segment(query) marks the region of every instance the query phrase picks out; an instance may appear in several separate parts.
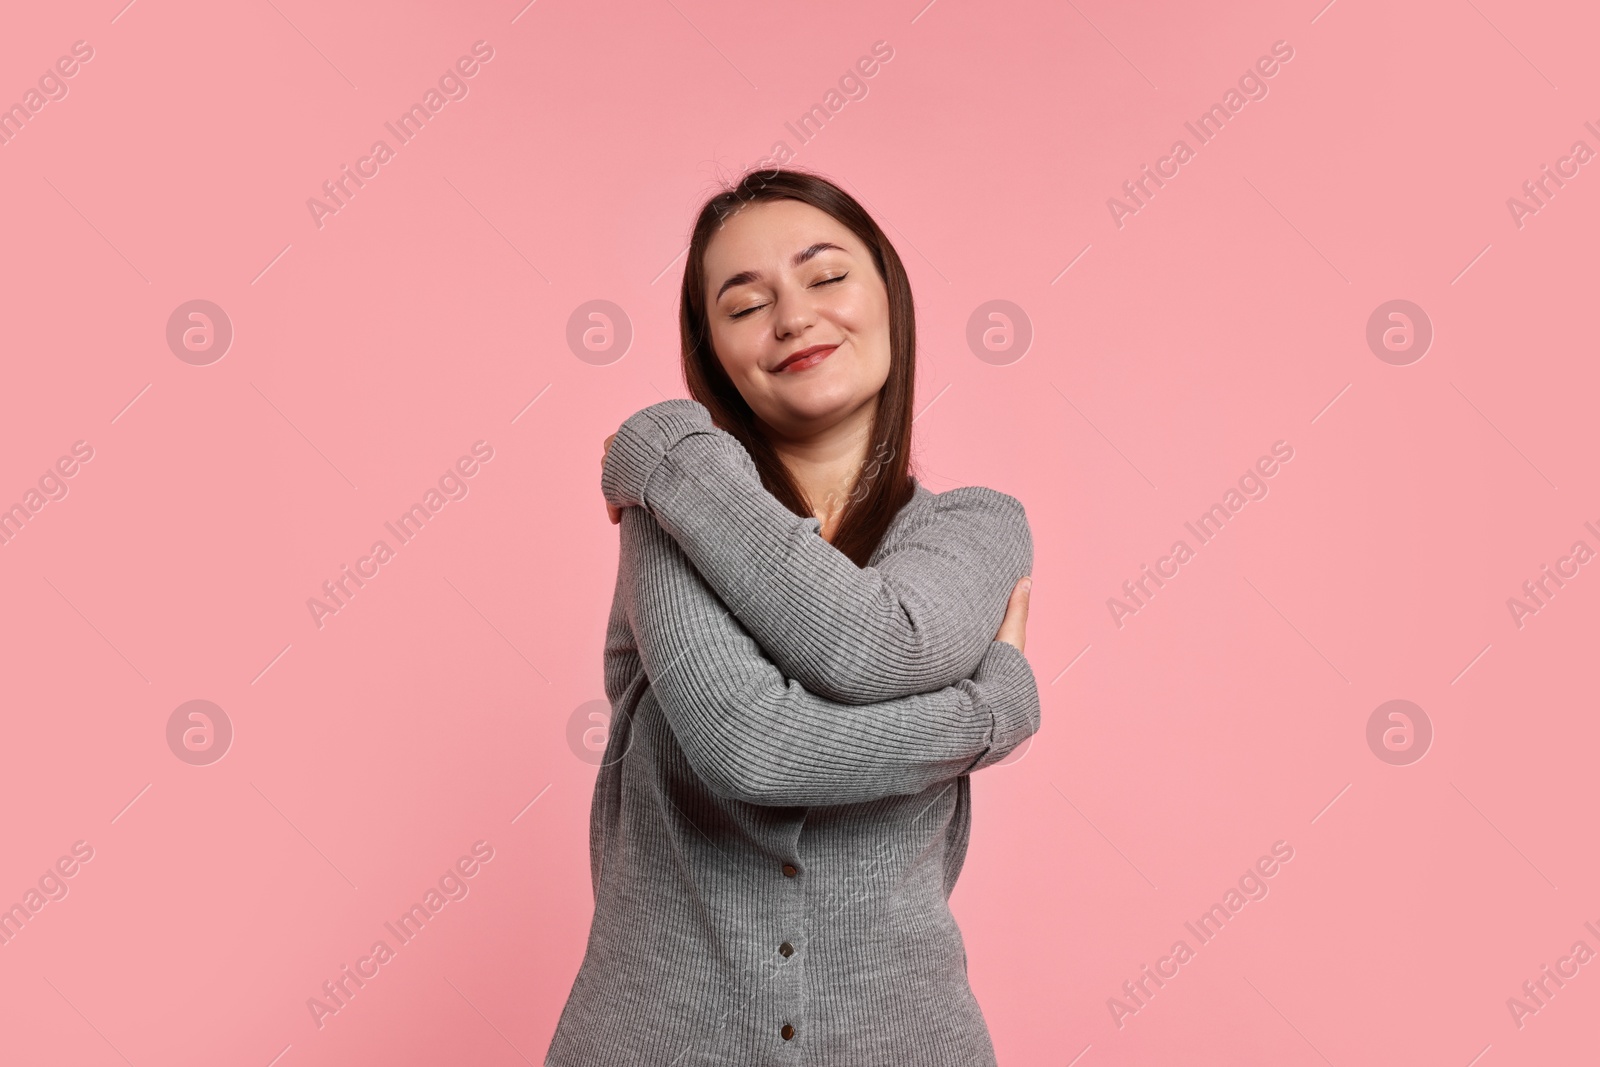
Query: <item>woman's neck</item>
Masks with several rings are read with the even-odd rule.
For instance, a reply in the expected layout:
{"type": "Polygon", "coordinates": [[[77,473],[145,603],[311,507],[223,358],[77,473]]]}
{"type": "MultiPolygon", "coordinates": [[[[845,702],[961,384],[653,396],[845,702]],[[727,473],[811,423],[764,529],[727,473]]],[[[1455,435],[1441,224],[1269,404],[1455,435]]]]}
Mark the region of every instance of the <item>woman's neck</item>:
{"type": "Polygon", "coordinates": [[[775,451],[812,507],[814,515],[821,521],[821,536],[831,541],[846,507],[855,479],[866,461],[877,398],[829,427],[803,436],[785,436],[769,430],[769,438],[775,451]]]}

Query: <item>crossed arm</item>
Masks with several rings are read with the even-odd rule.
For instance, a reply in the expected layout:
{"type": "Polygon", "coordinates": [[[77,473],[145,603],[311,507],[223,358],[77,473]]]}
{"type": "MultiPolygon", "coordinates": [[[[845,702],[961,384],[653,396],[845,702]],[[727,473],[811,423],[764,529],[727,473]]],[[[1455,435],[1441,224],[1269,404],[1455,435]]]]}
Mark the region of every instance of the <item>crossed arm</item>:
{"type": "Polygon", "coordinates": [[[840,703],[815,694],[780,670],[716,595],[680,545],[643,508],[628,507],[622,513],[618,592],[653,694],[687,759],[703,782],[717,795],[760,805],[803,806],[865,802],[893,795],[914,795],[938,783],[996,763],[1039,728],[1041,706],[1029,663],[1011,643],[990,640],[968,677],[933,691],[866,703],[840,703]]]}
{"type": "Polygon", "coordinates": [[[604,460],[602,488],[608,503],[625,510],[646,509],[780,669],[815,694],[840,703],[866,704],[940,690],[971,677],[990,651],[1014,584],[1032,570],[1032,542],[1023,508],[1014,498],[985,488],[968,487],[941,494],[929,516],[886,543],[875,565],[861,568],[820,536],[818,518],[797,516],[765,490],[752,460],[738,439],[715,426],[702,404],[677,398],[654,404],[632,415],[620,427],[604,460]]]}

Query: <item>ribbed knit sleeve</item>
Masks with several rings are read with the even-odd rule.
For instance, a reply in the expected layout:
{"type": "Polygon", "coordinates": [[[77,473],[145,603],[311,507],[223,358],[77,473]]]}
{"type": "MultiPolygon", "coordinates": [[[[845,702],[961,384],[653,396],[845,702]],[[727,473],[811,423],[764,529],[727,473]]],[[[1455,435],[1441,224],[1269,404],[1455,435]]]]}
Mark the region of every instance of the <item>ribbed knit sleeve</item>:
{"type": "Polygon", "coordinates": [[[677,398],[646,407],[625,420],[606,456],[601,488],[612,505],[645,507],[675,540],[704,579],[783,670],[818,695],[846,703],[868,703],[940,689],[970,676],[993,643],[1015,581],[1032,571],[1033,546],[1024,508],[1014,497],[978,486],[940,493],[929,515],[887,545],[873,566],[860,567],[820,536],[820,520],[796,515],[765,490],[752,459],[737,438],[714,426],[703,404],[677,398]]]}
{"type": "Polygon", "coordinates": [[[702,781],[718,796],[762,805],[797,806],[856,803],[915,793],[998,761],[1039,728],[1040,710],[1037,686],[1025,657],[1009,643],[990,641],[971,678],[929,693],[864,704],[847,704],[824,699],[784,676],[718,598],[673,538],[645,511],[632,507],[622,513],[619,579],[636,645],[653,693],[685,755],[702,781]]]}

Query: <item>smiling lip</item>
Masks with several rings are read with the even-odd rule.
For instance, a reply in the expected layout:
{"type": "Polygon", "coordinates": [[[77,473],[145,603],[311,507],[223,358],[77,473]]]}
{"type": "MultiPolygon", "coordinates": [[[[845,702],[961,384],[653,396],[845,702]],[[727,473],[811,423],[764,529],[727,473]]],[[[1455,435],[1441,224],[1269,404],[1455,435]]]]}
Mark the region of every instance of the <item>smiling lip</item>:
{"type": "Polygon", "coordinates": [[[778,364],[774,369],[774,373],[785,371],[792,367],[796,370],[803,370],[819,363],[839,345],[829,344],[809,347],[791,355],[778,364]]]}

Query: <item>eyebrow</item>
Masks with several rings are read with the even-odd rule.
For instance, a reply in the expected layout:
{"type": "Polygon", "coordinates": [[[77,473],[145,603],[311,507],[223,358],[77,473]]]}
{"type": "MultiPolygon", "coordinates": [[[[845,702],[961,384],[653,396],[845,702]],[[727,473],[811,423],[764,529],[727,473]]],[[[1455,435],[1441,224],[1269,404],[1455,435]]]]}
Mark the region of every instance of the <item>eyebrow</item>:
{"type": "MultiPolygon", "coordinates": [[[[758,271],[746,270],[731,276],[722,283],[713,299],[713,303],[720,299],[721,295],[730,288],[760,280],[762,276],[758,271]]],[[[821,252],[828,250],[848,251],[831,242],[823,241],[815,243],[795,254],[791,261],[794,266],[798,267],[821,252]]]]}

